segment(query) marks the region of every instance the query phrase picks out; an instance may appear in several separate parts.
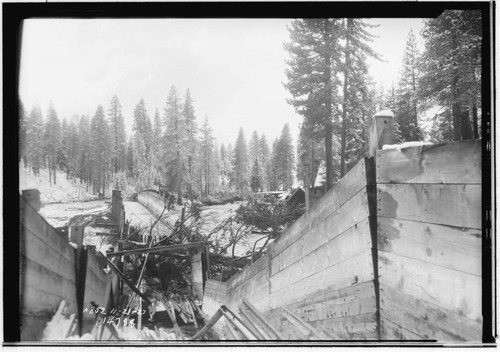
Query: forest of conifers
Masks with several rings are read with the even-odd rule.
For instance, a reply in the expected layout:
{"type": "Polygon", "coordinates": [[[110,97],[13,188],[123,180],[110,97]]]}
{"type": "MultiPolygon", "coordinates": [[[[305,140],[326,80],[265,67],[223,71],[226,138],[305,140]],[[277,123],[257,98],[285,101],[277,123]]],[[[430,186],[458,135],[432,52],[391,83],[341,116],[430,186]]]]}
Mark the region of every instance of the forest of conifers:
{"type": "Polygon", "coordinates": [[[61,119],[52,103],[45,114],[37,103],[27,111],[20,101],[20,137],[19,160],[37,174],[41,168],[48,168],[51,182],[56,183],[56,170],[65,172],[67,177],[87,184],[89,191],[108,195],[110,188],[125,189],[131,185],[137,190],[163,186],[176,195],[189,198],[202,198],[219,193],[290,189],[297,183],[305,187],[312,186],[321,163],[326,165],[326,188],[330,187],[352,167],[367,151],[367,120],[378,111],[388,109],[395,113],[396,143],[425,140],[432,142],[453,141],[479,138],[481,134],[482,19],[480,11],[448,10],[435,19],[426,19],[421,34],[423,50],[419,50],[415,34],[409,31],[398,80],[386,88],[377,85],[370,76],[367,58],[382,59],[383,53],[377,53],[370,47],[372,26],[362,19],[295,19],[289,27],[290,39],[283,46],[290,56],[283,66],[287,79],[284,86],[290,94],[289,102],[303,119],[295,147],[288,123],[283,127],[280,137],[270,143],[265,136],[254,131],[247,137],[241,128],[233,143],[225,145],[216,141],[207,116],[200,121],[189,89],[182,95],[174,85],[166,93],[166,104],[160,109],[151,110],[141,98],[133,111],[123,111],[119,98],[115,95],[107,106],[98,105],[93,116],[75,116],[61,119]],[[125,118],[133,118],[132,135],[126,136],[125,118]],[[437,112],[428,119],[422,118],[432,109],[437,112]]]}

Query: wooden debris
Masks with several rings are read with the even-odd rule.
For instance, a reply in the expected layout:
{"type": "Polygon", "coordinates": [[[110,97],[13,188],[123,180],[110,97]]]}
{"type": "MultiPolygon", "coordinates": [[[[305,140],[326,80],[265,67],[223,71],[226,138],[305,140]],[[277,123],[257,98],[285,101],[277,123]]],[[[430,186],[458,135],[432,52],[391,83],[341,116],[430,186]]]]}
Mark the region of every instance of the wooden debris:
{"type": "Polygon", "coordinates": [[[278,331],[265,319],[262,315],[249,301],[244,298],[243,297],[242,301],[245,306],[258,318],[265,328],[268,333],[272,333],[273,337],[273,339],[277,339],[282,340],[284,339],[278,331]]]}
{"type": "MultiPolygon", "coordinates": [[[[221,307],[223,314],[233,327],[237,329],[246,339],[251,340],[258,340],[257,336],[256,336],[252,333],[250,329],[248,329],[236,315],[225,306],[221,307]]],[[[226,326],[230,327],[230,324],[226,326]]]]}
{"type": "Polygon", "coordinates": [[[216,312],[210,319],[206,325],[197,333],[188,340],[198,340],[202,338],[217,322],[223,315],[222,309],[220,307],[216,312]]]}
{"type": "Polygon", "coordinates": [[[315,328],[295,314],[284,307],[280,307],[281,312],[282,316],[286,318],[286,319],[300,330],[308,338],[312,337],[313,338],[323,340],[331,339],[332,338],[321,331],[315,328]]]}
{"type": "Polygon", "coordinates": [[[119,256],[123,256],[135,254],[152,253],[175,251],[184,249],[195,248],[201,247],[207,243],[205,242],[195,242],[191,243],[181,244],[179,245],[161,246],[149,248],[143,248],[124,251],[112,252],[107,254],[108,258],[119,256]]]}

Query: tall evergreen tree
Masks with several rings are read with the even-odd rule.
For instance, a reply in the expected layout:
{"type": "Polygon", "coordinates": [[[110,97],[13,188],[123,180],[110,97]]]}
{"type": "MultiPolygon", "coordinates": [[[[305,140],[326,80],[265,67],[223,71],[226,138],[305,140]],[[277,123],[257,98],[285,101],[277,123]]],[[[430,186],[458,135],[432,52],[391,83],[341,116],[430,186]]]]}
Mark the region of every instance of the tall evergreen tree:
{"type": "MultiPolygon", "coordinates": [[[[362,84],[366,82],[367,74],[367,69],[366,60],[368,56],[378,58],[378,56],[368,44],[369,42],[373,41],[373,35],[369,33],[367,29],[375,26],[367,24],[363,19],[346,18],[342,27],[343,40],[345,38],[345,44],[343,50],[343,60],[342,64],[343,82],[341,149],[340,154],[341,159],[340,172],[340,178],[346,173],[346,162],[349,156],[346,149],[349,127],[353,128],[364,125],[364,121],[360,121],[359,115],[354,110],[361,105],[355,100],[361,90],[366,90],[366,85],[362,84]]],[[[358,138],[363,135],[355,133],[354,138],[358,138]]]]}
{"type": "Polygon", "coordinates": [[[111,158],[112,142],[110,128],[107,121],[103,107],[99,105],[94,116],[91,121],[90,127],[91,143],[91,152],[90,154],[92,162],[94,192],[102,193],[105,197],[106,186],[108,181],[107,174],[111,164],[111,158]]]}
{"type": "Polygon", "coordinates": [[[287,62],[289,68],[285,71],[288,81],[285,86],[294,98],[288,101],[295,107],[296,111],[314,126],[318,126],[324,131],[326,167],[327,171],[327,188],[330,189],[333,185],[333,144],[332,140],[334,129],[333,116],[338,116],[338,108],[340,101],[337,89],[339,82],[337,73],[334,68],[342,66],[341,57],[342,49],[339,43],[342,33],[342,19],[302,19],[293,21],[289,28],[291,41],[285,44],[285,48],[290,54],[290,58],[287,62]]]}
{"type": "Polygon", "coordinates": [[[165,152],[164,157],[166,169],[166,175],[167,185],[170,190],[177,192],[178,200],[180,202],[182,195],[182,184],[185,172],[185,166],[184,158],[186,154],[185,150],[186,142],[186,134],[185,121],[182,115],[182,107],[178,91],[173,85],[169,92],[166,104],[164,117],[166,126],[166,132],[164,138],[164,148],[165,152]]]}
{"type": "Polygon", "coordinates": [[[282,132],[277,144],[277,149],[275,155],[274,163],[276,170],[276,175],[278,182],[278,187],[284,190],[290,189],[293,185],[293,175],[294,171],[295,155],[292,138],[290,132],[289,124],[287,123],[283,128],[282,132]]]}
{"type": "Polygon", "coordinates": [[[27,143],[27,118],[25,109],[20,97],[18,101],[19,107],[19,120],[18,118],[19,123],[18,148],[18,161],[23,160],[24,167],[28,167],[27,143]]]}
{"type": "Polygon", "coordinates": [[[57,158],[59,151],[61,147],[61,129],[60,122],[55,109],[52,103],[50,103],[47,115],[47,120],[45,126],[45,134],[44,138],[45,144],[45,148],[47,159],[47,163],[49,171],[49,182],[52,182],[52,178],[55,185],[56,183],[57,158]]]}
{"type": "Polygon", "coordinates": [[[195,189],[195,170],[198,142],[197,137],[198,131],[193,100],[189,89],[186,90],[182,112],[182,117],[184,121],[185,131],[185,138],[184,142],[187,155],[184,157],[186,165],[186,181],[189,195],[192,197],[195,189]]]}
{"type": "Polygon", "coordinates": [[[202,171],[204,188],[203,192],[205,196],[209,196],[210,192],[211,179],[213,164],[214,141],[212,128],[208,125],[208,118],[209,117],[205,116],[205,120],[203,125],[201,129],[201,143],[200,148],[203,167],[202,171]]]}
{"type": "Polygon", "coordinates": [[[407,41],[403,56],[403,61],[397,88],[397,95],[394,113],[398,124],[398,131],[402,142],[422,140],[424,136],[422,130],[419,126],[418,115],[418,84],[420,76],[419,67],[419,54],[417,46],[416,38],[413,31],[409,31],[407,41]]]}
{"type": "Polygon", "coordinates": [[[109,123],[112,137],[112,161],[114,173],[124,170],[125,166],[125,158],[127,145],[126,140],[126,134],[125,129],[124,118],[122,114],[122,109],[121,104],[117,96],[115,94],[112,98],[108,112],[109,123]]]}
{"type": "Polygon", "coordinates": [[[28,118],[27,129],[26,131],[27,135],[26,139],[27,149],[27,154],[29,163],[35,175],[39,175],[39,171],[42,165],[42,161],[44,153],[44,124],[43,117],[41,109],[39,105],[35,104],[32,109],[28,118]]]}
{"type": "Polygon", "coordinates": [[[481,59],[482,27],[481,12],[473,10],[446,10],[436,18],[426,20],[422,35],[424,39],[425,48],[422,57],[422,75],[419,86],[421,100],[428,105],[438,104],[451,110],[452,121],[454,134],[453,139],[458,140],[470,139],[477,135],[478,127],[477,109],[481,94],[481,59]]]}
{"type": "Polygon", "coordinates": [[[244,133],[242,128],[240,127],[239,133],[235,145],[233,153],[233,176],[232,181],[235,187],[241,191],[246,190],[249,185],[249,181],[250,177],[249,170],[248,154],[247,145],[244,133]]]}
{"type": "Polygon", "coordinates": [[[259,159],[261,162],[261,188],[268,190],[270,189],[269,183],[269,179],[271,174],[271,170],[270,153],[269,146],[267,142],[266,135],[262,134],[259,140],[259,159]]]}

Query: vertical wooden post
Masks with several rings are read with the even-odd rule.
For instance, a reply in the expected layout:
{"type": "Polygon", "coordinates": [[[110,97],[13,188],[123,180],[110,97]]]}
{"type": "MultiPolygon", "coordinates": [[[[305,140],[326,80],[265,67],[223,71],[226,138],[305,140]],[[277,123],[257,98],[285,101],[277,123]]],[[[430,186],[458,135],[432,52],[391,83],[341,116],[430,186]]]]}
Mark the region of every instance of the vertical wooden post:
{"type": "Polygon", "coordinates": [[[75,267],[76,289],[77,315],[79,337],[82,335],[83,323],[83,312],[84,306],[85,286],[87,266],[87,251],[83,248],[84,226],[72,226],[69,230],[70,241],[74,243],[78,246],[75,250],[75,267]]]}
{"type": "Polygon", "coordinates": [[[376,151],[382,149],[383,146],[387,144],[394,144],[394,114],[389,110],[382,110],[373,116],[369,121],[369,157],[375,157],[376,151]]]}

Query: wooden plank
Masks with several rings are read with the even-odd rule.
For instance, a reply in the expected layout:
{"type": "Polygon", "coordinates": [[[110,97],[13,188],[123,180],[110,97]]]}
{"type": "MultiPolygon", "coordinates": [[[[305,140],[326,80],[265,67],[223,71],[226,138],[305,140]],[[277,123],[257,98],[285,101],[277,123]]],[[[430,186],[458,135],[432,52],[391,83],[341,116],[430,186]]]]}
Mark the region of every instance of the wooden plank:
{"type": "Polygon", "coordinates": [[[421,261],[480,276],[482,271],[482,238],[481,230],[456,227],[382,217],[378,217],[378,250],[416,259],[421,261]]]}
{"type": "Polygon", "coordinates": [[[473,320],[479,320],[482,316],[482,281],[481,277],[409,258],[392,253],[379,252],[379,277],[380,284],[397,290],[398,294],[402,295],[407,294],[473,320]]]}
{"type": "Polygon", "coordinates": [[[381,287],[381,314],[394,323],[399,325],[405,329],[425,339],[444,341],[471,341],[480,342],[482,339],[482,320],[477,321],[466,318],[455,313],[416,298],[407,294],[402,295],[400,291],[382,284],[381,287]]]}
{"type": "Polygon", "coordinates": [[[239,308],[240,318],[244,321],[246,325],[259,340],[263,340],[270,339],[273,338],[257,323],[255,321],[250,314],[247,308],[242,305],[239,308]]]}
{"type": "Polygon", "coordinates": [[[250,280],[254,276],[258,274],[263,270],[268,270],[269,259],[269,255],[264,255],[256,261],[250,265],[241,270],[238,274],[232,276],[227,282],[228,288],[234,287],[244,282],[250,280]]]}
{"type": "MultiPolygon", "coordinates": [[[[286,249],[276,257],[272,259],[272,263],[271,272],[273,276],[283,273],[296,271],[299,266],[301,275],[295,275],[292,279],[298,280],[302,277],[310,275],[315,272],[349,258],[364,250],[372,248],[371,237],[367,213],[360,216],[365,218],[358,223],[353,223],[343,232],[338,234],[337,229],[342,229],[348,226],[347,223],[351,220],[346,217],[341,217],[333,216],[322,222],[312,230],[299,241],[286,249]]],[[[355,215],[353,221],[357,220],[355,215]]]]}
{"type": "Polygon", "coordinates": [[[300,309],[296,311],[299,316],[306,321],[311,322],[318,320],[322,320],[330,318],[353,316],[376,312],[376,304],[375,295],[369,297],[363,298],[352,297],[346,298],[347,302],[326,302],[321,305],[317,305],[313,307],[309,307],[306,309],[300,309]]]}
{"type": "Polygon", "coordinates": [[[335,339],[352,340],[356,340],[377,339],[376,325],[376,317],[375,313],[368,313],[368,314],[353,316],[334,318],[316,321],[311,323],[315,328],[320,329],[327,333],[335,339]]]}
{"type": "Polygon", "coordinates": [[[377,200],[378,216],[447,225],[477,229],[481,229],[481,223],[482,219],[481,212],[481,204],[482,186],[473,184],[465,185],[421,184],[379,184],[377,187],[377,200]]]}
{"type": "Polygon", "coordinates": [[[312,339],[316,339],[323,340],[329,339],[329,336],[321,331],[315,328],[311,325],[284,307],[281,307],[284,316],[294,325],[300,330],[308,337],[312,339]]]}
{"type": "Polygon", "coordinates": [[[482,181],[482,140],[471,140],[467,141],[404,148],[400,150],[394,149],[377,151],[377,183],[433,183],[480,184],[482,181]]]}
{"type": "Polygon", "coordinates": [[[123,256],[135,254],[153,253],[164,252],[176,251],[185,249],[196,248],[202,247],[206,242],[195,242],[191,243],[176,245],[166,246],[162,246],[147,248],[136,249],[117,252],[113,252],[106,255],[109,258],[120,256],[123,256]]]}
{"type": "Polygon", "coordinates": [[[425,340],[423,337],[413,332],[408,330],[401,326],[391,321],[386,317],[382,315],[381,318],[381,341],[388,340],[394,340],[398,341],[405,340],[421,340],[419,341],[425,340]]]}
{"type": "Polygon", "coordinates": [[[106,260],[108,265],[118,276],[132,291],[138,295],[143,299],[150,304],[152,304],[151,303],[146,296],[139,291],[124,275],[111,261],[98,252],[95,252],[103,256],[106,260]]]}
{"type": "Polygon", "coordinates": [[[285,273],[280,273],[270,278],[271,286],[271,307],[273,308],[295,302],[305,298],[319,291],[328,289],[335,290],[355,285],[359,283],[373,280],[373,263],[371,250],[365,250],[357,255],[315,273],[307,277],[303,277],[300,281],[295,281],[294,276],[300,275],[300,271],[285,273]],[[293,280],[294,283],[290,284],[293,280]]]}
{"type": "Polygon", "coordinates": [[[23,223],[30,226],[24,226],[22,236],[24,236],[26,242],[30,241],[32,237],[36,237],[38,241],[36,242],[41,242],[50,247],[55,251],[65,258],[70,262],[74,261],[74,248],[68,243],[68,239],[63,237],[54,230],[51,226],[47,224],[43,225],[44,224],[40,222],[36,224],[28,220],[23,223]],[[43,226],[37,228],[38,224],[42,224],[43,226]]]}
{"type": "Polygon", "coordinates": [[[264,317],[249,301],[244,298],[243,297],[242,302],[261,323],[261,326],[265,327],[266,331],[272,333],[273,337],[276,339],[283,339],[279,332],[267,321],[264,317]]]}
{"type": "Polygon", "coordinates": [[[44,266],[48,270],[58,273],[69,280],[74,280],[74,253],[71,259],[71,256],[62,254],[47,243],[43,242],[38,236],[30,236],[25,242],[25,248],[24,253],[19,253],[30,260],[44,266]],[[71,260],[68,259],[69,256],[71,260]]]}

